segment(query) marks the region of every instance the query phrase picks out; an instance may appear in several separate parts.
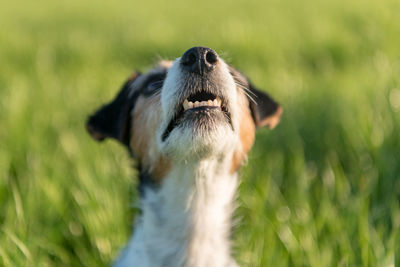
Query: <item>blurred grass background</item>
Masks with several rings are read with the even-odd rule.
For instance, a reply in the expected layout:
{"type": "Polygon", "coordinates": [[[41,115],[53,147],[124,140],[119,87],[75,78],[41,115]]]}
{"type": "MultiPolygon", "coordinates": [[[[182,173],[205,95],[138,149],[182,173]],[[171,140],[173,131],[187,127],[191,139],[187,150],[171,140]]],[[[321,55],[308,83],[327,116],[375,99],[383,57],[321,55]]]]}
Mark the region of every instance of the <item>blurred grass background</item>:
{"type": "Polygon", "coordinates": [[[139,210],[130,204],[136,200],[135,174],[126,151],[115,142],[96,143],[85,132],[84,123],[88,114],[113,97],[132,69],[144,70],[160,58],[176,58],[188,48],[197,45],[212,47],[228,61],[252,78],[255,84],[271,93],[283,106],[285,111],[280,125],[274,131],[260,130],[247,166],[243,168],[243,182],[240,189],[237,217],[241,218],[234,234],[236,259],[244,266],[399,266],[400,184],[400,2],[395,0],[375,1],[280,0],[188,1],[178,0],[162,1],[77,1],[3,1],[0,10],[0,266],[102,266],[110,264],[129,237],[133,218],[139,210]]]}

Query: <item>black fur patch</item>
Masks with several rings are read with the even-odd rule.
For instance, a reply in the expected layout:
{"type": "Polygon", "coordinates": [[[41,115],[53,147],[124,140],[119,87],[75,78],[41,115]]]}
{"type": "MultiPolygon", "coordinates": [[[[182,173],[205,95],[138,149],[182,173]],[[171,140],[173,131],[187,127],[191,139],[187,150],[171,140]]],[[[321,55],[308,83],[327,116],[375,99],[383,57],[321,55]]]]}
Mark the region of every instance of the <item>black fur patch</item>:
{"type": "Polygon", "coordinates": [[[139,179],[138,190],[141,197],[144,197],[145,195],[146,188],[156,189],[157,188],[157,184],[147,169],[142,169],[142,167],[140,166],[138,167],[139,173],[139,179]]]}
{"type": "Polygon", "coordinates": [[[161,89],[167,72],[153,74],[146,78],[140,88],[136,88],[135,92],[132,92],[132,86],[135,81],[141,74],[138,73],[127,81],[113,101],[101,107],[94,115],[90,116],[87,122],[87,129],[94,139],[101,141],[107,138],[114,138],[129,147],[131,118],[130,113],[134,107],[137,100],[140,95],[149,96],[153,95],[161,89]]]}
{"type": "Polygon", "coordinates": [[[268,117],[272,116],[278,111],[279,105],[279,104],[272,99],[269,95],[257,89],[249,82],[249,89],[251,93],[249,99],[250,107],[253,119],[257,127],[258,126],[263,126],[262,124],[268,117]],[[252,99],[250,99],[251,96],[252,99]]]}
{"type": "Polygon", "coordinates": [[[166,71],[165,73],[161,73],[153,75],[150,76],[144,83],[142,93],[145,96],[151,96],[158,92],[162,87],[166,76],[166,71]]]}
{"type": "Polygon", "coordinates": [[[93,115],[88,118],[87,125],[87,129],[96,140],[101,141],[107,138],[113,138],[118,140],[127,146],[129,143],[129,134],[130,117],[129,113],[134,105],[139,94],[135,93],[130,96],[131,86],[139,74],[137,74],[135,78],[129,80],[123,85],[121,90],[113,101],[103,106],[93,115]]]}

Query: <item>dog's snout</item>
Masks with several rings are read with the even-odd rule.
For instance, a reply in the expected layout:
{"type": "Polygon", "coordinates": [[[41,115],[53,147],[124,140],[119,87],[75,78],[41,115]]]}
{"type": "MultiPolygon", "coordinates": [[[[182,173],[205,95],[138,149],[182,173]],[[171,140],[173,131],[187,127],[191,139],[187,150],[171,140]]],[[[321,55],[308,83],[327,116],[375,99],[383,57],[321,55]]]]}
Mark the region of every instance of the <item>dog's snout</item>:
{"type": "Polygon", "coordinates": [[[213,50],[209,48],[203,47],[193,47],[185,52],[181,58],[181,64],[185,70],[202,75],[207,72],[212,71],[215,67],[218,61],[218,57],[217,53],[213,50]]]}

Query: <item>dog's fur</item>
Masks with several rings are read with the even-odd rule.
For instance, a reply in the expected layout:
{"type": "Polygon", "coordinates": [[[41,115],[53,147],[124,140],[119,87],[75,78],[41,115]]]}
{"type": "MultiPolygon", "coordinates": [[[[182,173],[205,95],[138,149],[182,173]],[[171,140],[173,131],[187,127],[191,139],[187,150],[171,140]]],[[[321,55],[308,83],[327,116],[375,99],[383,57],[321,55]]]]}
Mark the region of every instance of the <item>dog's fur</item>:
{"type": "Polygon", "coordinates": [[[210,267],[237,266],[231,255],[229,237],[231,229],[230,223],[238,181],[237,171],[244,161],[254,141],[256,127],[264,126],[275,127],[279,121],[282,108],[266,94],[256,89],[245,76],[227,64],[215,54],[216,60],[208,72],[200,69],[198,73],[185,69],[183,59],[179,58],[174,61],[161,61],[156,67],[144,74],[135,73],[130,77],[114,100],[101,108],[88,120],[87,129],[96,140],[102,140],[109,137],[118,140],[127,147],[138,162],[140,202],[142,213],[137,220],[133,236],[115,266],[139,266],[143,267],[174,266],[210,267]],[[182,107],[184,101],[197,93],[205,92],[216,97],[223,103],[218,107],[199,107],[184,111],[182,107]]]}

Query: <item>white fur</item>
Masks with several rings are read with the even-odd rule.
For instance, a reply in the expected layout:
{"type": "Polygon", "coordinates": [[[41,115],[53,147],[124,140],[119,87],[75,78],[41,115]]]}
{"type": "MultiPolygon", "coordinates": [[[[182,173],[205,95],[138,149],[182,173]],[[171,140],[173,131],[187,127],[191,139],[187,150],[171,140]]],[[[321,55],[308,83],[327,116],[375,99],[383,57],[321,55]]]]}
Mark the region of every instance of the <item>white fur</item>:
{"type": "Polygon", "coordinates": [[[198,267],[213,267],[236,266],[230,255],[230,244],[229,239],[231,215],[233,211],[233,203],[238,182],[237,174],[228,174],[229,160],[219,162],[216,155],[199,162],[182,162],[174,167],[158,191],[147,190],[141,202],[143,213],[138,222],[133,237],[116,266],[133,266],[154,267],[158,266],[173,267],[185,266],[198,267]]]}
{"type": "MultiPolygon", "coordinates": [[[[182,84],[181,72],[179,68],[180,58],[178,58],[168,70],[168,74],[164,82],[161,94],[162,114],[162,122],[159,129],[158,136],[158,145],[162,153],[171,155],[183,159],[189,157],[194,153],[201,157],[210,150],[223,150],[226,145],[230,146],[237,143],[237,132],[230,130],[227,123],[215,125],[213,132],[193,131],[193,129],[188,127],[177,127],[171,133],[168,139],[164,142],[161,141],[161,136],[163,132],[167,127],[177,108],[177,104],[180,104],[179,99],[182,91],[186,89],[182,84]]],[[[237,113],[237,108],[234,103],[237,103],[237,92],[235,83],[231,75],[225,62],[219,58],[219,67],[214,71],[218,71],[219,84],[223,87],[224,92],[228,97],[227,104],[229,107],[233,128],[238,130],[237,113]]]]}
{"type": "Polygon", "coordinates": [[[234,105],[237,97],[236,86],[224,62],[221,59],[219,73],[219,83],[224,85],[224,89],[229,97],[228,101],[230,106],[233,128],[227,123],[217,123],[209,132],[195,131],[190,127],[176,127],[165,142],[161,142],[161,134],[165,130],[175,111],[179,94],[183,90],[179,68],[179,59],[177,59],[169,70],[162,89],[161,101],[163,113],[162,120],[157,136],[159,153],[167,155],[172,161],[172,167],[160,186],[155,189],[147,188],[140,202],[142,213],[136,224],[132,238],[115,266],[166,267],[219,267],[236,266],[235,261],[231,258],[229,237],[231,229],[231,216],[233,211],[235,194],[238,183],[237,173],[231,174],[231,165],[234,151],[240,146],[237,130],[237,111],[234,105]]]}

